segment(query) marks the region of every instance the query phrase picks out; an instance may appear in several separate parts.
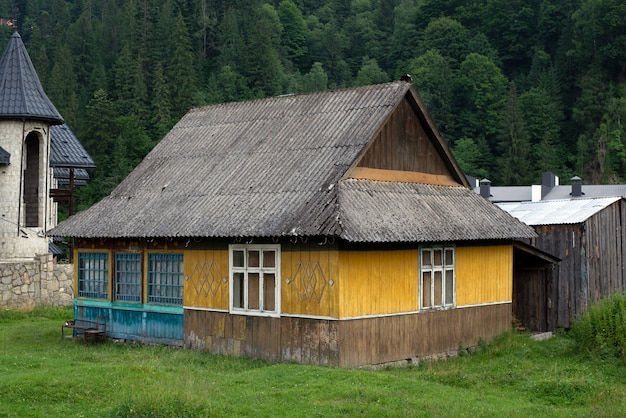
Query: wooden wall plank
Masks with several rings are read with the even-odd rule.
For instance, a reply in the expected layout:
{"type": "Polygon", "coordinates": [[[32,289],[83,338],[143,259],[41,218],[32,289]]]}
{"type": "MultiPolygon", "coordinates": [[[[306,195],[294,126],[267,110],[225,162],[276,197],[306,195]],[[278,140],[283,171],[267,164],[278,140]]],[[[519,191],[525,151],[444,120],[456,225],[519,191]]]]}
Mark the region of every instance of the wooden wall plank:
{"type": "Polygon", "coordinates": [[[185,314],[185,338],[189,343],[189,334],[204,335],[209,343],[205,349],[217,354],[242,355],[273,361],[292,361],[302,363],[332,366],[357,367],[369,364],[382,364],[422,356],[456,350],[461,342],[467,346],[477,345],[481,337],[490,338],[510,328],[511,304],[496,305],[413,314],[339,321],[335,320],[284,317],[280,318],[234,315],[202,310],[188,310],[185,314]],[[202,324],[213,324],[202,329],[202,324]]]}
{"type": "Polygon", "coordinates": [[[513,249],[511,245],[501,245],[497,246],[456,247],[456,298],[457,306],[472,305],[497,302],[508,302],[512,301],[513,249]]]}

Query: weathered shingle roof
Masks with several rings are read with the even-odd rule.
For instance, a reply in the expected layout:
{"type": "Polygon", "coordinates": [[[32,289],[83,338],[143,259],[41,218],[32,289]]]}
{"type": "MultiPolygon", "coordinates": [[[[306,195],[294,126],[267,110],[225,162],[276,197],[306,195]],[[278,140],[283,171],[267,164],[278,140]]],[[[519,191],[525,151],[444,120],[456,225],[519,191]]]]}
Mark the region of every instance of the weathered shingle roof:
{"type": "Polygon", "coordinates": [[[342,236],[349,241],[364,242],[384,241],[393,236],[399,242],[435,242],[500,239],[505,238],[522,239],[536,236],[527,226],[511,219],[510,215],[493,204],[465,187],[440,186],[415,183],[400,183],[350,179],[341,181],[339,198],[341,210],[342,236]]]}
{"type": "Polygon", "coordinates": [[[18,32],[14,32],[0,61],[0,118],[7,119],[26,119],[43,120],[53,124],[63,124],[63,119],[45,93],[21,38],[18,32]]]}
{"type": "Polygon", "coordinates": [[[63,124],[56,126],[52,126],[50,134],[51,139],[50,152],[50,167],[81,168],[95,168],[95,164],[93,160],[76,137],[67,124],[63,124]]]}
{"type": "Polygon", "coordinates": [[[375,181],[355,181],[342,179],[400,102],[404,99],[415,101],[417,96],[410,84],[401,82],[382,85],[203,107],[191,110],[183,118],[124,181],[106,198],[91,208],[75,215],[52,230],[50,235],[78,237],[238,237],[335,236],[357,242],[386,242],[477,239],[506,239],[536,236],[534,231],[464,187],[429,187],[421,185],[375,181]]]}
{"type": "Polygon", "coordinates": [[[0,165],[6,165],[10,164],[10,153],[1,147],[0,148],[0,165]]]}

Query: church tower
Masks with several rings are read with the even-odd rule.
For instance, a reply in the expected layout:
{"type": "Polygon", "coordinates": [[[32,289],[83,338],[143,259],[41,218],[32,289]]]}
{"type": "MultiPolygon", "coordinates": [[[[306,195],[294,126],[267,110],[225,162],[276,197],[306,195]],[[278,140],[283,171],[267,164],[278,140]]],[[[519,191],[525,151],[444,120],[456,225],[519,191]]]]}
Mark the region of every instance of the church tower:
{"type": "Polygon", "coordinates": [[[51,206],[49,191],[53,180],[49,163],[51,126],[63,124],[63,119],[44,91],[18,31],[12,34],[7,47],[0,61],[0,260],[20,258],[32,258],[40,254],[48,254],[48,239],[45,235],[48,225],[51,206]]]}

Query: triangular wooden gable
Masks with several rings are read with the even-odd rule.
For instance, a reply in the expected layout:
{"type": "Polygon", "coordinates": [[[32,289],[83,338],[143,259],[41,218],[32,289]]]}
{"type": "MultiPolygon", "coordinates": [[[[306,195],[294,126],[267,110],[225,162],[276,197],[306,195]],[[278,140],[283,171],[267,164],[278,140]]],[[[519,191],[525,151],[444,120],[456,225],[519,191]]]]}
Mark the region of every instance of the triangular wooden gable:
{"type": "Polygon", "coordinates": [[[386,181],[412,182],[452,186],[462,186],[469,187],[466,179],[448,147],[436,130],[434,124],[426,112],[424,106],[410,88],[407,94],[398,104],[380,128],[351,169],[346,174],[345,178],[359,178],[386,181]]]}

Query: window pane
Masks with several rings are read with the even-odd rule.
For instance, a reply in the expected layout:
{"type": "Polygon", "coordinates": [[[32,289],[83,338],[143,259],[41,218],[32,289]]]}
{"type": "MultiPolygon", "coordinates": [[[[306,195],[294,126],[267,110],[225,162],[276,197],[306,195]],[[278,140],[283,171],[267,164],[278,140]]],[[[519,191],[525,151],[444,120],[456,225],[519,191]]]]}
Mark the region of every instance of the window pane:
{"type": "Polygon", "coordinates": [[[264,284],[263,301],[263,306],[264,310],[271,311],[275,311],[275,274],[265,274],[263,284],[264,284]]]}
{"type": "Polygon", "coordinates": [[[78,296],[82,297],[107,300],[108,296],[108,254],[100,252],[79,252],[78,257],[78,296]]]}
{"type": "Polygon", "coordinates": [[[454,262],[453,251],[452,249],[446,249],[445,252],[445,265],[448,266],[453,266],[454,262]]]}
{"type": "Polygon", "coordinates": [[[442,266],[442,250],[440,249],[435,249],[433,252],[433,259],[434,257],[433,265],[436,266],[442,266]]]}
{"type": "Polygon", "coordinates": [[[428,272],[423,272],[422,277],[422,307],[425,308],[431,307],[431,272],[427,271],[428,272]]]}
{"type": "Polygon", "coordinates": [[[244,273],[234,273],[233,278],[233,306],[236,308],[244,308],[244,296],[243,292],[244,286],[244,273]]]}
{"type": "Polygon", "coordinates": [[[423,249],[421,253],[422,255],[421,260],[422,266],[426,267],[430,267],[432,264],[432,250],[428,249],[423,249]]]}
{"type": "Polygon", "coordinates": [[[259,257],[259,251],[255,250],[252,250],[248,251],[248,267],[258,267],[260,266],[259,261],[260,261],[259,257]]]}
{"type": "Polygon", "coordinates": [[[453,281],[454,272],[451,270],[446,270],[445,273],[445,305],[453,305],[454,285],[454,279],[453,281]]]}
{"type": "Polygon", "coordinates": [[[182,305],[183,301],[183,284],[184,266],[182,254],[161,254],[156,253],[148,255],[148,303],[154,303],[176,305],[182,305]]]}
{"type": "Polygon", "coordinates": [[[258,273],[248,273],[248,309],[260,309],[260,281],[258,273]]]}
{"type": "Polygon", "coordinates": [[[278,297],[280,287],[279,264],[280,254],[278,245],[261,244],[241,245],[235,244],[229,247],[231,264],[229,292],[233,298],[231,302],[232,309],[238,309],[247,314],[257,314],[265,312],[278,313],[280,303],[278,297]]]}
{"type": "Polygon", "coordinates": [[[440,271],[435,271],[434,274],[434,287],[433,306],[441,306],[442,304],[442,272],[440,271]]]}
{"type": "Polygon", "coordinates": [[[114,299],[118,301],[133,302],[141,302],[142,298],[142,287],[143,281],[141,263],[142,265],[142,255],[139,253],[117,253],[115,261],[115,276],[114,299]]]}
{"type": "Polygon", "coordinates": [[[244,251],[236,250],[234,251],[233,252],[233,266],[236,267],[244,267],[244,251]]]}
{"type": "Polygon", "coordinates": [[[271,268],[275,267],[275,252],[273,251],[263,251],[263,267],[266,268],[271,268]]]}

